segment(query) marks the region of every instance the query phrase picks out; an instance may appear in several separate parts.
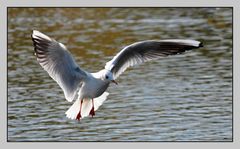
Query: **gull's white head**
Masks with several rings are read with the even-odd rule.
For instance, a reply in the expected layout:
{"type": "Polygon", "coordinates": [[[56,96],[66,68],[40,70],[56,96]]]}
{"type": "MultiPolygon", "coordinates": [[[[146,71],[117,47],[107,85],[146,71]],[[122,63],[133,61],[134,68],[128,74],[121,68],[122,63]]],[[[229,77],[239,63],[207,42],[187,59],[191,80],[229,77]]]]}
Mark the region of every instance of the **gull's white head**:
{"type": "Polygon", "coordinates": [[[102,74],[101,79],[104,81],[112,82],[116,84],[119,84],[114,80],[113,75],[113,73],[111,71],[104,69],[103,71],[102,69],[102,74]]]}

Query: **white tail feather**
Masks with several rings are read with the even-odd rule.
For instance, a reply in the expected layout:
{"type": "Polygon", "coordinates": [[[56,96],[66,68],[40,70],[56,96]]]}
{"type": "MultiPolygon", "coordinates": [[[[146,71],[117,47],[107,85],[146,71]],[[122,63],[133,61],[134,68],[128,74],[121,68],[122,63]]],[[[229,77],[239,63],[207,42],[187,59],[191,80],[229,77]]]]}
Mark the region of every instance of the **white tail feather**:
{"type": "MultiPolygon", "coordinates": [[[[66,116],[71,119],[76,119],[77,116],[80,110],[80,99],[77,99],[73,105],[65,112],[66,116]]],[[[88,116],[91,110],[92,106],[92,100],[90,99],[84,99],[82,104],[81,115],[81,119],[88,116]]],[[[94,103],[94,111],[96,111],[103,103],[107,98],[107,97],[109,94],[108,92],[104,92],[101,96],[98,97],[93,99],[94,103]]]]}

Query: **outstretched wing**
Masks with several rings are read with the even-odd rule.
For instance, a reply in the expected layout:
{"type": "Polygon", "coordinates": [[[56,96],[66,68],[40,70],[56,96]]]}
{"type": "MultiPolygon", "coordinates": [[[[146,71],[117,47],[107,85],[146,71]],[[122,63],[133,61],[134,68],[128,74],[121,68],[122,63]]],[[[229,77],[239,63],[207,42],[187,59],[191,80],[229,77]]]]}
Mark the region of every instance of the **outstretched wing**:
{"type": "Polygon", "coordinates": [[[51,78],[57,82],[64,92],[65,98],[70,102],[76,98],[77,98],[77,94],[78,90],[80,87],[82,82],[87,75],[85,71],[81,70],[74,60],[70,53],[63,44],[60,43],[38,31],[34,30],[32,34],[32,37],[35,53],[37,57],[37,60],[42,67],[43,67],[45,71],[47,71],[51,78]]]}
{"type": "Polygon", "coordinates": [[[110,61],[106,63],[105,68],[113,73],[114,79],[115,79],[129,67],[138,64],[155,59],[162,57],[167,57],[165,56],[179,54],[192,49],[198,48],[202,46],[202,43],[198,41],[192,40],[185,40],[171,39],[169,40],[150,40],[134,43],[128,46],[123,49],[110,61]]]}

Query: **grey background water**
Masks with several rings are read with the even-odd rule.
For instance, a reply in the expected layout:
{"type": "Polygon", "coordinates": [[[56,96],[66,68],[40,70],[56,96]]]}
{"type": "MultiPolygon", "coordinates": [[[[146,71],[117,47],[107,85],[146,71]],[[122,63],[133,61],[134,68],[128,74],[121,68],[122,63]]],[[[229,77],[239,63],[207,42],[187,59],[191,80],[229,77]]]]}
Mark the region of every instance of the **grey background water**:
{"type": "Polygon", "coordinates": [[[8,141],[232,141],[232,21],[232,10],[228,8],[44,8],[8,8],[8,127],[8,141]],[[86,118],[79,122],[65,118],[64,112],[73,104],[66,101],[60,88],[38,64],[34,55],[32,43],[30,36],[34,28],[65,44],[71,52],[80,66],[89,72],[95,72],[103,68],[106,62],[110,60],[115,54],[125,46],[137,41],[156,39],[183,38],[200,40],[204,43],[204,47],[179,55],[164,58],[129,69],[118,79],[118,86],[112,84],[108,90],[110,94],[107,100],[96,113],[94,118],[86,118]]]}

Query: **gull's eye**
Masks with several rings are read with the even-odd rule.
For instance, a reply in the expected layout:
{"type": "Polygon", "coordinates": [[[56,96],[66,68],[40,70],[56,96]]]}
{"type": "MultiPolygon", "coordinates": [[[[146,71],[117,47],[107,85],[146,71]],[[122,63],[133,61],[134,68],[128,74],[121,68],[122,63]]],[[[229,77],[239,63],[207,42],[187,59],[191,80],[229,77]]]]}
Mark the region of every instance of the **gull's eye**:
{"type": "Polygon", "coordinates": [[[109,77],[108,78],[107,74],[105,78],[108,79],[109,77]]]}

